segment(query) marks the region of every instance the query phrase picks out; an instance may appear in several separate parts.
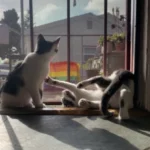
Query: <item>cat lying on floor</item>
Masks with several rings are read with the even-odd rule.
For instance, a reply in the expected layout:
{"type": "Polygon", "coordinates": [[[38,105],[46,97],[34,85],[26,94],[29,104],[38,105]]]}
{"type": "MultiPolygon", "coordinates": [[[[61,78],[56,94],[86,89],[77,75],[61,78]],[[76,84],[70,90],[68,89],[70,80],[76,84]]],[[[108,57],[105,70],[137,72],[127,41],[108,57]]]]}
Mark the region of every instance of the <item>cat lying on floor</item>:
{"type": "Polygon", "coordinates": [[[24,60],[16,65],[13,71],[10,72],[4,84],[1,89],[1,106],[5,108],[15,107],[25,107],[34,108],[32,107],[40,108],[45,107],[45,106],[42,101],[42,84],[49,71],[49,64],[53,57],[53,56],[57,54],[58,50],[58,46],[60,39],[61,38],[59,38],[52,42],[48,41],[47,42],[44,38],[42,34],[38,35],[36,47],[35,51],[27,55],[24,60]]]}
{"type": "Polygon", "coordinates": [[[119,108],[119,119],[128,119],[129,117],[128,109],[132,108],[133,106],[134,86],[134,75],[130,72],[126,70],[116,70],[118,71],[114,71],[109,77],[96,76],[86,80],[82,81],[77,84],[75,84],[68,82],[58,80],[47,77],[45,81],[47,84],[67,89],[63,91],[62,104],[67,107],[73,107],[92,108],[100,108],[101,112],[107,117],[113,115],[107,110],[108,106],[112,108],[119,108]],[[96,90],[91,90],[85,89],[83,88],[91,84],[95,84],[96,88],[96,90]]]}

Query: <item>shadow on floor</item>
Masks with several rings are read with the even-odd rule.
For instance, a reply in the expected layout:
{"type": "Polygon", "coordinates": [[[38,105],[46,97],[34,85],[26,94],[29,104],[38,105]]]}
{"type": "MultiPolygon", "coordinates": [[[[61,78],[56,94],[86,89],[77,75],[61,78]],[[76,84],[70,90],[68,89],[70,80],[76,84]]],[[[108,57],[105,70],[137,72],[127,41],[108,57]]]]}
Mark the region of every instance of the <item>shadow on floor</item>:
{"type": "Polygon", "coordinates": [[[124,121],[120,121],[116,119],[111,119],[110,121],[114,123],[119,124],[126,127],[139,133],[146,136],[150,137],[150,117],[141,117],[139,118],[133,118],[129,120],[124,121]]]}
{"type": "MultiPolygon", "coordinates": [[[[150,137],[150,116],[143,116],[145,117],[132,118],[128,120],[121,121],[115,118],[108,119],[109,121],[114,123],[117,124],[118,124],[125,127],[137,132],[145,136],[146,136],[150,137]]],[[[92,120],[96,120],[97,119],[97,115],[96,117],[87,117],[92,120]]]]}
{"type": "Polygon", "coordinates": [[[7,117],[6,116],[2,116],[2,119],[5,127],[8,134],[13,147],[15,150],[23,150],[23,149],[14,131],[7,117]]]}
{"type": "MultiPolygon", "coordinates": [[[[138,150],[137,148],[132,145],[126,140],[104,129],[99,128],[95,128],[91,130],[89,130],[82,125],[82,123],[78,123],[72,119],[76,117],[66,116],[16,116],[10,116],[13,118],[19,119],[22,123],[31,128],[41,133],[43,133],[52,136],[56,139],[64,143],[72,146],[78,149],[83,149],[100,150],[138,150]]],[[[8,128],[8,130],[9,136],[13,134],[9,132],[13,132],[13,130],[8,128]]],[[[16,138],[11,141],[14,142],[15,139],[17,143],[18,142],[16,138]]]]}

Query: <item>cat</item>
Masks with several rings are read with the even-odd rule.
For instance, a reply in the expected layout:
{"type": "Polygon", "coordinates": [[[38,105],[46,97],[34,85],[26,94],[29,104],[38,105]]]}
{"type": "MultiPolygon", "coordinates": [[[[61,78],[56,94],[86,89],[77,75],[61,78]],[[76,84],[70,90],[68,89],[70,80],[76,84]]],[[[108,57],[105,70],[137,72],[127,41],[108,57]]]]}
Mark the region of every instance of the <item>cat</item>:
{"type": "Polygon", "coordinates": [[[89,108],[100,108],[101,111],[103,115],[108,117],[113,115],[107,110],[108,105],[111,108],[119,108],[119,113],[118,118],[121,119],[129,119],[129,115],[128,110],[129,109],[133,107],[134,86],[134,75],[130,72],[126,70],[118,70],[113,72],[110,76],[105,77],[101,76],[96,76],[80,82],[76,84],[64,81],[53,79],[49,77],[46,78],[45,81],[48,85],[51,85],[63,88],[67,90],[61,91],[63,96],[61,100],[63,105],[66,107],[80,107],[88,109],[89,108]],[[94,90],[85,89],[86,85],[87,86],[91,84],[95,84],[96,89],[94,90]]]}
{"type": "Polygon", "coordinates": [[[8,75],[6,79],[6,81],[3,85],[0,92],[1,94],[1,107],[6,108],[41,108],[46,107],[42,101],[42,85],[45,78],[48,75],[50,62],[55,55],[57,54],[59,45],[60,37],[53,41],[47,41],[42,34],[38,34],[37,40],[36,47],[34,52],[30,53],[25,57],[23,61],[18,63],[14,68],[8,75]]]}

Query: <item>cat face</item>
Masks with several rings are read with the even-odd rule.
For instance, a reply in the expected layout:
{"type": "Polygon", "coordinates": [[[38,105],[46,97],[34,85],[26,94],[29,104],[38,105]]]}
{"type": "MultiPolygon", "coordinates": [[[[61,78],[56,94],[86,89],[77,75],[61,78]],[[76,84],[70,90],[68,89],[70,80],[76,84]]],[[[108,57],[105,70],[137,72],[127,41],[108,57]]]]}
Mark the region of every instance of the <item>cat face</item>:
{"type": "Polygon", "coordinates": [[[45,40],[45,39],[42,34],[39,34],[37,40],[37,44],[36,53],[40,55],[45,54],[49,56],[50,57],[54,56],[58,51],[58,47],[60,39],[60,37],[53,41],[49,41],[45,40]]]}

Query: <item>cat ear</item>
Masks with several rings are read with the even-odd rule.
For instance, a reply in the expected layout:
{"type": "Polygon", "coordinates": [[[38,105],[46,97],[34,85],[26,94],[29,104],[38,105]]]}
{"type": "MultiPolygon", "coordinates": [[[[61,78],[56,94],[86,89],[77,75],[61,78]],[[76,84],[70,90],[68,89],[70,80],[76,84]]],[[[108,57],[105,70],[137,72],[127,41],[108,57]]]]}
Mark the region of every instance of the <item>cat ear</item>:
{"type": "Polygon", "coordinates": [[[58,37],[53,43],[57,45],[58,45],[61,37],[58,37]]]}
{"type": "Polygon", "coordinates": [[[37,41],[45,41],[44,36],[41,34],[39,34],[37,39],[39,40],[37,41]]]}

